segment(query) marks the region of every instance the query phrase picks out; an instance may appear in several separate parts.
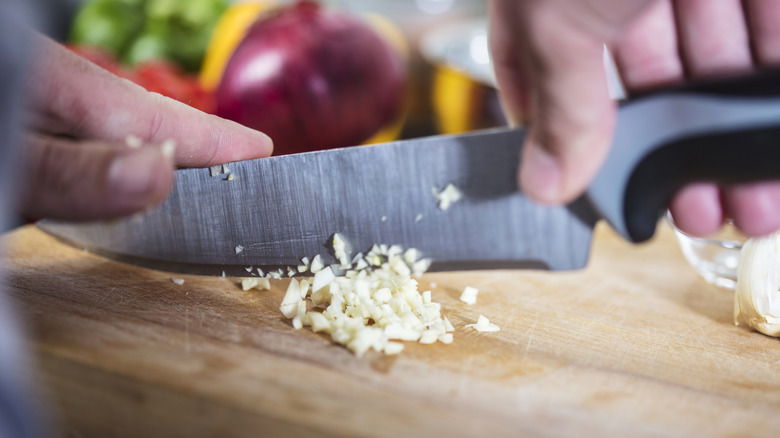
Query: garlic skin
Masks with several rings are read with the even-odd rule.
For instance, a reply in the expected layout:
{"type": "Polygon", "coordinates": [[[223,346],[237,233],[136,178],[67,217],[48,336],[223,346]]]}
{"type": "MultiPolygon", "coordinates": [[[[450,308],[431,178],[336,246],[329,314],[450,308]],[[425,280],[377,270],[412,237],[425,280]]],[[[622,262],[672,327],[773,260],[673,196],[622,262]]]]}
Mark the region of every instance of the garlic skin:
{"type": "Polygon", "coordinates": [[[735,325],[739,325],[740,320],[744,321],[747,325],[768,336],[780,337],[780,280],[780,231],[764,237],[752,238],[745,242],[740,252],[734,303],[734,319],[735,325]]]}

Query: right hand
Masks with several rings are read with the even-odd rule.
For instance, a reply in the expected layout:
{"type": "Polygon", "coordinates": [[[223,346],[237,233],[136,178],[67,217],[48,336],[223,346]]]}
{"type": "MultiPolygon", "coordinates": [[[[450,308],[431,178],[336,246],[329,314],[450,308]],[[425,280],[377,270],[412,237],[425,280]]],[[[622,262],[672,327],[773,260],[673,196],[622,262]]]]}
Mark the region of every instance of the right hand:
{"type": "MultiPolygon", "coordinates": [[[[627,90],[639,90],[682,81],[691,78],[718,75],[780,63],[780,3],[772,0],[489,0],[491,49],[499,90],[506,112],[513,123],[529,123],[530,135],[524,147],[518,182],[526,194],[540,202],[558,204],[571,201],[583,192],[602,164],[610,144],[616,117],[616,104],[608,96],[602,61],[603,44],[607,45],[615,56],[627,90]]],[[[676,225],[690,234],[703,235],[716,231],[728,216],[748,235],[763,235],[780,228],[780,181],[724,187],[708,183],[696,183],[683,188],[674,198],[670,206],[676,225]]]]}

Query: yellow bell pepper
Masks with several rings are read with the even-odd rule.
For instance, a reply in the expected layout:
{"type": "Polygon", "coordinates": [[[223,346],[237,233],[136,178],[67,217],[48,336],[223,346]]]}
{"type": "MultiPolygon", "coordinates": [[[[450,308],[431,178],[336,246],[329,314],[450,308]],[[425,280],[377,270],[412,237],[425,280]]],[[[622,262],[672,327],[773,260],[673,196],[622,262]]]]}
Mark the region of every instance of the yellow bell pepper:
{"type": "Polygon", "coordinates": [[[221,17],[214,28],[211,39],[207,48],[199,78],[202,87],[208,91],[214,91],[218,86],[225,68],[236,47],[243,39],[248,29],[256,20],[261,13],[275,6],[275,1],[247,1],[233,4],[221,17]]]}

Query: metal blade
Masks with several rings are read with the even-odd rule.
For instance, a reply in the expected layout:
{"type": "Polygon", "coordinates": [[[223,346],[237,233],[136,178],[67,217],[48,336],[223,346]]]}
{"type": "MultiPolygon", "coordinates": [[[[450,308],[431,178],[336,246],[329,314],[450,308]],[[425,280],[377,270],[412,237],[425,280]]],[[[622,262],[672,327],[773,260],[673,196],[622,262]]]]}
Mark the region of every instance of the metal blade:
{"type": "Polygon", "coordinates": [[[326,264],[337,263],[328,246],[334,233],[341,233],[354,253],[367,251],[375,244],[399,245],[405,248],[415,248],[432,261],[431,270],[514,268],[576,269],[586,265],[592,229],[596,218],[584,201],[565,207],[543,207],[532,202],[517,191],[516,172],[524,131],[504,129],[458,136],[444,136],[231,163],[229,179],[225,174],[211,176],[209,169],[188,169],[177,171],[175,188],[164,204],[142,215],[119,221],[85,224],[71,224],[42,221],[41,228],[72,243],[119,260],[163,270],[216,275],[247,275],[247,267],[267,269],[300,264],[301,258],[320,254],[326,264]],[[463,193],[463,198],[445,210],[440,209],[432,192],[453,184],[463,193]]]}

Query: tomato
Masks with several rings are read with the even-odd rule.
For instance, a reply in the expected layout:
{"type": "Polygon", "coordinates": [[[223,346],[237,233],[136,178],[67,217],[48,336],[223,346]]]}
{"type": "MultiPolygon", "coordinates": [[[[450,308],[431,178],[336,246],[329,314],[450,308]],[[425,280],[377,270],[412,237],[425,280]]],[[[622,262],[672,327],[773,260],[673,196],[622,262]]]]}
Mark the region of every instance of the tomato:
{"type": "Polygon", "coordinates": [[[214,105],[211,92],[206,91],[198,80],[197,76],[184,72],[175,64],[168,61],[158,60],[142,62],[133,68],[126,68],[109,52],[97,47],[80,45],[66,47],[73,52],[118,76],[126,78],[150,91],[155,92],[187,104],[202,111],[212,113],[214,105]]]}
{"type": "Polygon", "coordinates": [[[69,50],[116,75],[122,75],[122,68],[117,60],[109,51],[95,46],[77,45],[66,46],[69,50]]]}
{"type": "Polygon", "coordinates": [[[211,94],[203,89],[195,76],[184,73],[173,63],[158,60],[156,61],[149,61],[139,64],[132,72],[128,78],[152,92],[156,92],[165,96],[175,99],[206,112],[211,112],[212,106],[211,94]]]}

